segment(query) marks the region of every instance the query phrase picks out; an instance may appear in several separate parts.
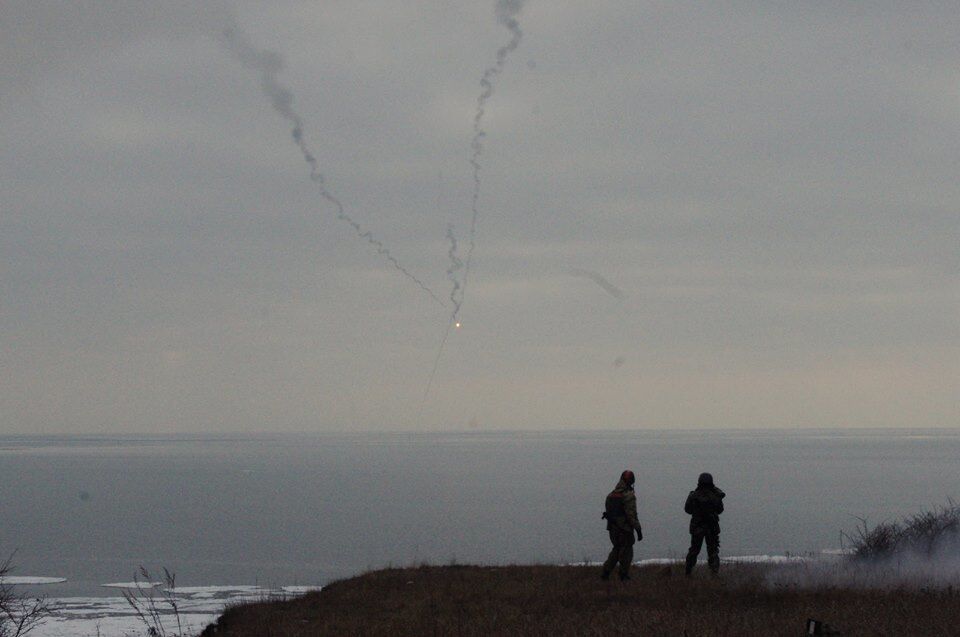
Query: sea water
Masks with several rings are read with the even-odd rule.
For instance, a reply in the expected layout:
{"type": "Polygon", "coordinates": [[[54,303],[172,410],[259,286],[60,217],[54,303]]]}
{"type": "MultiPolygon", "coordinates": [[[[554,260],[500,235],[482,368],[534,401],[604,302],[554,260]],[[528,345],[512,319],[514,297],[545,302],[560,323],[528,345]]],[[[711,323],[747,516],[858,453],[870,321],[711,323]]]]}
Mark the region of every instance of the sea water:
{"type": "Polygon", "coordinates": [[[224,603],[245,597],[284,594],[283,587],[311,587],[373,568],[431,563],[566,563],[602,560],[609,546],[601,515],[604,497],[624,468],[634,470],[644,540],[636,549],[637,560],[682,556],[688,540],[684,500],[700,472],[709,470],[726,494],[720,548],[723,556],[784,555],[842,549],[842,532],[854,532],[861,519],[874,523],[921,511],[960,496],[960,432],[949,430],[825,430],[715,431],[382,433],[346,434],[0,437],[0,553],[15,552],[16,576],[65,578],[43,586],[17,585],[20,591],[61,600],[61,614],[36,635],[95,634],[97,626],[105,637],[135,628],[111,584],[131,582],[141,565],[159,579],[164,567],[174,574],[197,626],[214,617],[224,603]]]}

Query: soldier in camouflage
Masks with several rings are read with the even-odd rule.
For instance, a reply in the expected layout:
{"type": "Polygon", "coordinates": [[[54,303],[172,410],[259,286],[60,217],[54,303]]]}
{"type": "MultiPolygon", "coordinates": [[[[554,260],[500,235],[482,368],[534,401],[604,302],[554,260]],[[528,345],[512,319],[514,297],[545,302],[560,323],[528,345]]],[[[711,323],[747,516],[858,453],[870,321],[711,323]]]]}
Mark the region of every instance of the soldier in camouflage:
{"type": "Polygon", "coordinates": [[[634,530],[638,541],[642,539],[642,532],[637,513],[636,496],[633,488],[635,477],[632,471],[624,470],[613,491],[606,496],[605,511],[602,517],[606,520],[610,539],[613,546],[608,558],[603,566],[601,576],[604,580],[609,579],[610,575],[619,563],[619,579],[630,580],[629,571],[633,558],[634,530]]]}
{"type": "Polygon", "coordinates": [[[720,566],[719,549],[719,515],[724,511],[723,500],[725,493],[714,485],[712,474],[703,472],[698,479],[697,488],[689,493],[684,509],[686,513],[692,515],[689,530],[691,537],[691,545],[686,558],[686,575],[691,575],[704,542],[706,541],[709,568],[713,574],[717,574],[720,566]]]}

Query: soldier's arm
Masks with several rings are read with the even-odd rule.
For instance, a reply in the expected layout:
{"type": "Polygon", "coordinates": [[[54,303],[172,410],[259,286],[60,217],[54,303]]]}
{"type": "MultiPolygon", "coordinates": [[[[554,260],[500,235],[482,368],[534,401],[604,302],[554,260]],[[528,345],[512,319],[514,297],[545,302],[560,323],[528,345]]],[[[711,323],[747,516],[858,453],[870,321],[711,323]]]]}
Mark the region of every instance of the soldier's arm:
{"type": "Polygon", "coordinates": [[[717,506],[716,514],[723,513],[724,510],[723,499],[725,497],[725,493],[718,488],[715,489],[717,496],[716,500],[717,506]]]}
{"type": "Polygon", "coordinates": [[[684,508],[685,513],[692,515],[694,513],[693,502],[693,493],[691,492],[688,496],[685,503],[684,508]]]}
{"type": "Polygon", "coordinates": [[[636,495],[632,490],[625,493],[623,500],[624,511],[628,522],[633,529],[639,530],[641,526],[638,519],[636,499],[636,495]]]}

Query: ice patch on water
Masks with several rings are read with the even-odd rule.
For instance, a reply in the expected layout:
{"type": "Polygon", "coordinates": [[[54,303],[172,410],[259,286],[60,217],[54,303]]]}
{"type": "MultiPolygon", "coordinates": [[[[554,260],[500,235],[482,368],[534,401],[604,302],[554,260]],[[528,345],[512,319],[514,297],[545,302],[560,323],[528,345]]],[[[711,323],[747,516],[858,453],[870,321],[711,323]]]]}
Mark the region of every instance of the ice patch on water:
{"type": "Polygon", "coordinates": [[[194,595],[199,594],[241,592],[256,592],[269,590],[256,585],[211,585],[209,586],[181,586],[169,589],[168,590],[177,594],[194,595]]]}
{"type": "Polygon", "coordinates": [[[66,582],[67,578],[57,577],[23,576],[5,576],[0,579],[0,584],[19,585],[44,585],[62,583],[66,582]]]}
{"type": "Polygon", "coordinates": [[[214,585],[210,586],[201,586],[177,587],[165,590],[178,596],[187,596],[193,599],[228,598],[232,599],[239,598],[246,598],[267,597],[277,592],[269,589],[254,585],[214,585]]]}
{"type": "Polygon", "coordinates": [[[154,582],[135,581],[131,582],[119,582],[102,584],[101,587],[110,588],[115,588],[137,590],[137,589],[146,590],[162,585],[162,582],[154,582]]]}
{"type": "Polygon", "coordinates": [[[322,590],[323,586],[284,586],[280,589],[284,592],[292,594],[303,594],[322,590]]]}
{"type": "Polygon", "coordinates": [[[851,555],[855,553],[855,549],[851,548],[843,548],[839,549],[823,549],[819,552],[823,555],[830,556],[838,556],[851,555]]]}
{"type": "MultiPolygon", "coordinates": [[[[833,557],[846,554],[846,550],[827,549],[816,553],[805,555],[769,555],[765,554],[757,555],[725,556],[721,557],[721,563],[740,564],[796,564],[816,561],[818,556],[833,557]]],[[[661,566],[685,563],[685,558],[679,557],[677,558],[650,558],[638,560],[632,563],[636,566],[661,566]]],[[[568,566],[602,566],[603,561],[583,561],[564,564],[568,566]]],[[[703,561],[704,557],[701,553],[699,561],[703,561]]]]}
{"type": "MultiPolygon", "coordinates": [[[[146,635],[147,631],[145,625],[137,618],[126,616],[106,616],[102,617],[83,619],[54,617],[47,620],[42,624],[29,633],[31,637],[128,637],[146,635]]],[[[203,616],[192,616],[182,620],[183,635],[197,635],[208,625],[216,620],[220,613],[203,616]]],[[[177,625],[173,622],[166,625],[175,631],[177,625]]]]}
{"type": "MultiPolygon", "coordinates": [[[[640,567],[644,566],[669,565],[683,562],[682,560],[677,558],[649,558],[640,560],[634,561],[632,565],[640,567]]],[[[603,565],[604,561],[582,561],[578,562],[575,562],[563,564],[564,566],[587,567],[599,567],[603,565]]]]}
{"type": "MultiPolygon", "coordinates": [[[[72,597],[49,599],[54,608],[54,613],[30,633],[31,637],[76,637],[80,636],[123,637],[147,634],[147,627],[123,597],[96,598],[72,597]]],[[[184,635],[196,635],[205,627],[216,620],[223,611],[224,605],[222,600],[210,600],[203,603],[177,604],[184,635]]],[[[169,608],[158,602],[159,617],[168,634],[177,630],[177,619],[169,608]]]]}
{"type": "Polygon", "coordinates": [[[773,564],[802,563],[811,561],[815,558],[808,556],[782,555],[748,555],[744,556],[738,556],[722,557],[720,562],[731,563],[760,564],[773,564]]]}
{"type": "MultiPolygon", "coordinates": [[[[266,587],[251,585],[182,586],[165,590],[160,582],[114,582],[103,587],[136,590],[139,584],[144,596],[137,598],[145,604],[153,604],[167,633],[172,635],[178,631],[177,618],[165,597],[168,593],[174,597],[184,635],[195,635],[217,620],[227,606],[267,599],[282,599],[312,591],[321,590],[321,586],[293,585],[278,587],[266,587]]],[[[147,627],[124,597],[75,597],[49,598],[54,613],[31,633],[31,637],[85,637],[97,635],[101,637],[129,637],[147,634],[147,627]]],[[[37,580],[56,580],[45,583],[63,582],[63,578],[31,578],[21,578],[35,584],[37,580]]]]}

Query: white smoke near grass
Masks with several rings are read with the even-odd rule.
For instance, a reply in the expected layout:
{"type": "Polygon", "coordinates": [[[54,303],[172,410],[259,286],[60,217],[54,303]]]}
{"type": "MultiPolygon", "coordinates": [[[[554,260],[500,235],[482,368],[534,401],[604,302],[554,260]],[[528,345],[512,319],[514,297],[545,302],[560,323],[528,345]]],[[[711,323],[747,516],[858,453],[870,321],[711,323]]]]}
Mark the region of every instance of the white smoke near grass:
{"type": "Polygon", "coordinates": [[[934,555],[926,555],[908,552],[886,560],[859,561],[848,556],[837,558],[822,557],[778,566],[764,571],[764,582],[771,587],[793,587],[809,589],[836,588],[886,589],[907,588],[922,589],[960,588],[960,555],[955,550],[934,555]]]}
{"type": "Polygon", "coordinates": [[[860,519],[860,525],[851,533],[845,533],[844,537],[850,542],[850,547],[837,557],[808,560],[785,568],[771,570],[766,576],[766,581],[773,586],[885,588],[907,587],[916,588],[935,588],[960,587],[960,506],[951,502],[946,506],[913,515],[899,521],[883,522],[870,527],[865,519],[860,519]]]}

